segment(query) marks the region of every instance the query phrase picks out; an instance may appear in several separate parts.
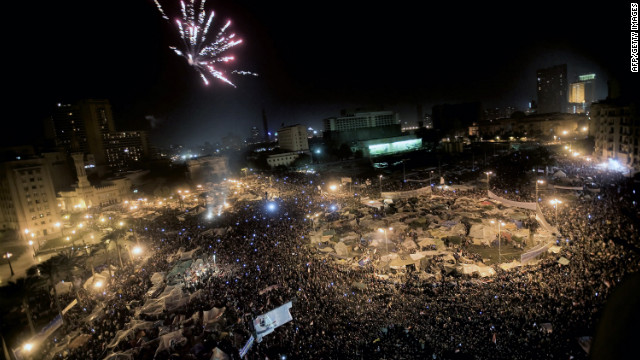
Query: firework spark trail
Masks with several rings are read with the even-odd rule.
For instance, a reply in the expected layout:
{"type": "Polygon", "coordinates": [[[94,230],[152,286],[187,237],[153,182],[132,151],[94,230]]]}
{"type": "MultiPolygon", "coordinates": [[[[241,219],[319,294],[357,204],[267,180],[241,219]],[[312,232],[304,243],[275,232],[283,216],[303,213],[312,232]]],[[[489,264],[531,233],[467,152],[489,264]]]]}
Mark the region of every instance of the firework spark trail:
{"type": "MultiPolygon", "coordinates": [[[[220,80],[232,86],[237,87],[225,75],[223,71],[213,66],[217,63],[227,63],[234,60],[233,56],[223,55],[226,51],[242,43],[241,39],[235,39],[235,34],[226,35],[226,31],[231,26],[231,21],[227,21],[211,42],[207,42],[207,36],[214,18],[214,11],[210,12],[208,16],[205,10],[205,0],[200,1],[199,6],[195,5],[196,0],[180,1],[181,19],[175,21],[182,44],[180,49],[174,46],[169,47],[178,55],[186,59],[189,65],[195,68],[206,85],[210,84],[207,75],[220,80]]],[[[164,20],[170,20],[158,0],[153,0],[164,20]]],[[[232,70],[234,74],[258,76],[251,72],[232,70]]]]}

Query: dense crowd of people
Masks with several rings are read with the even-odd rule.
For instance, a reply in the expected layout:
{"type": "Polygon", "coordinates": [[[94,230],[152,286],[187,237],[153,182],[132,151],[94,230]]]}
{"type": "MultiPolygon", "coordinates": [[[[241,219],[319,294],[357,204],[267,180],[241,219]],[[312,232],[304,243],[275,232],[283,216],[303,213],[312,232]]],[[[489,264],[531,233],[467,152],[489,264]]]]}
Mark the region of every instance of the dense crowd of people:
{"type": "MultiPolygon", "coordinates": [[[[544,256],[538,263],[505,271],[498,268],[496,277],[481,280],[476,278],[443,274],[438,280],[408,274],[402,283],[383,280],[371,264],[359,267],[343,266],[321,257],[309,242],[309,233],[313,225],[306,215],[326,212],[333,199],[327,199],[317,187],[323,184],[320,176],[295,174],[269,179],[255,175],[248,180],[258,195],[275,188],[278,197],[266,195],[269,200],[238,202],[212,221],[203,216],[188,216],[181,220],[177,218],[179,211],[170,211],[153,221],[139,220],[131,225],[150,252],[145,262],[129,263],[116,271],[105,293],[71,292],[66,301],[77,295],[81,303],[66,314],[62,334],[89,334],[85,345],[57,352],[56,358],[79,359],[102,359],[112,352],[131,351],[134,358],[147,359],[155,358],[208,359],[216,346],[232,358],[239,358],[238,351],[253,332],[251,319],[291,300],[293,321],[280,327],[253,346],[247,355],[248,359],[272,359],[282,355],[292,359],[447,359],[460,358],[524,359],[539,358],[586,359],[588,354],[577,338],[595,335],[595,327],[609,295],[627,276],[639,269],[636,195],[633,182],[620,175],[566,163],[562,166],[568,174],[583,176],[600,185],[599,193],[581,192],[570,205],[558,209],[561,253],[557,256],[544,256]],[[188,269],[183,275],[184,291],[200,295],[178,310],[155,315],[136,316],[135,310],[146,300],[153,273],[170,271],[177,264],[175,254],[180,250],[198,249],[195,256],[204,260],[205,269],[197,274],[188,269]],[[109,346],[119,330],[126,329],[134,319],[154,322],[154,326],[113,347],[109,346]],[[186,341],[156,353],[158,335],[180,329],[186,341]],[[213,327],[202,326],[199,315],[213,307],[225,308],[224,321],[213,327]],[[558,264],[558,256],[568,259],[569,265],[558,264]],[[224,229],[223,235],[215,235],[210,229],[224,229]]],[[[531,201],[531,191],[494,186],[495,191],[512,200],[531,201]]],[[[480,199],[486,198],[486,190],[446,192],[447,197],[465,196],[480,199]]],[[[416,183],[390,183],[384,190],[414,189],[425,185],[416,183]]],[[[62,338],[57,335],[41,352],[47,354],[62,338]]],[[[378,188],[375,179],[369,188],[372,196],[378,188]]],[[[542,207],[551,218],[551,209],[547,204],[542,207]]]]}

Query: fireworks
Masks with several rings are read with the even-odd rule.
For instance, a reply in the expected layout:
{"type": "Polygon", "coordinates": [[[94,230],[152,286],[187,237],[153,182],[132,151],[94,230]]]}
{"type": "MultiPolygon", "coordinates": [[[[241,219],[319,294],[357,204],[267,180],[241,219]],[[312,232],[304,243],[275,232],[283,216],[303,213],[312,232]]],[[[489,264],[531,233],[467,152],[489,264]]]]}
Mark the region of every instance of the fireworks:
{"type": "MultiPolygon", "coordinates": [[[[214,17],[214,11],[210,11],[208,17],[205,8],[205,0],[201,0],[197,7],[196,0],[187,0],[187,3],[181,1],[181,20],[175,20],[182,43],[180,48],[173,46],[169,47],[178,55],[185,58],[189,64],[195,68],[206,85],[210,84],[208,76],[218,79],[230,85],[236,87],[226,76],[224,72],[216,67],[219,64],[233,61],[234,57],[225,55],[226,51],[242,43],[242,39],[236,39],[234,34],[227,35],[227,31],[232,22],[228,20],[211,41],[207,40],[214,17]]],[[[153,0],[165,21],[170,20],[157,0],[153,0]]],[[[258,76],[251,72],[232,70],[234,74],[258,76]]]]}

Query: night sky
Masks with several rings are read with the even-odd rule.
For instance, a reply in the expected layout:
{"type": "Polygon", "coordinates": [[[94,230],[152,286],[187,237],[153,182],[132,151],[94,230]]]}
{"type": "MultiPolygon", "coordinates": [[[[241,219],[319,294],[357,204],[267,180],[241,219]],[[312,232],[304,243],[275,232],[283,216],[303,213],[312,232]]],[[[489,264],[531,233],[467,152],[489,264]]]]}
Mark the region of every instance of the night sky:
{"type": "MultiPolygon", "coordinates": [[[[322,118],[339,115],[339,109],[374,106],[399,111],[403,122],[415,123],[418,103],[429,113],[433,104],[480,100],[485,107],[514,106],[523,110],[535,96],[535,70],[541,68],[567,62],[569,80],[580,73],[595,72],[598,77],[598,98],[606,97],[606,80],[614,77],[626,83],[638,83],[638,76],[629,72],[629,5],[625,2],[605,2],[593,8],[585,4],[560,5],[556,2],[464,3],[454,2],[434,5],[430,2],[396,1],[382,5],[369,1],[275,2],[240,0],[208,0],[207,7],[216,11],[212,34],[230,18],[233,22],[230,30],[245,41],[230,51],[237,61],[224,69],[257,72],[259,77],[230,75],[237,89],[214,79],[209,87],[204,85],[196,71],[167,47],[180,44],[174,24],[162,19],[152,0],[74,0],[43,2],[19,2],[8,5],[7,16],[14,19],[5,36],[6,83],[12,112],[4,120],[3,143],[33,142],[40,134],[40,123],[55,103],[84,98],[108,98],[112,103],[117,128],[125,130],[151,125],[152,141],[157,144],[214,142],[230,133],[246,138],[252,125],[262,128],[262,108],[266,112],[270,128],[299,123],[320,128],[322,118]]],[[[163,6],[170,17],[177,18],[174,0],[163,0],[163,6]]]]}

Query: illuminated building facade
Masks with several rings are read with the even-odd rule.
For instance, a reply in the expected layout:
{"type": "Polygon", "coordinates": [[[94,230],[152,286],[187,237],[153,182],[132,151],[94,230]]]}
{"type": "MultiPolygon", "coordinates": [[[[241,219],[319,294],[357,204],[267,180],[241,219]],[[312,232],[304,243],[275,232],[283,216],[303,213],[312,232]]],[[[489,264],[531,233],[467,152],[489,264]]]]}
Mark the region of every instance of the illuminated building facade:
{"type": "Polygon", "coordinates": [[[595,141],[595,146],[594,155],[599,161],[616,160],[621,164],[636,172],[640,170],[640,147],[639,143],[640,135],[640,118],[638,115],[638,104],[619,100],[606,100],[592,104],[590,114],[592,131],[595,141]]]}
{"type": "Polygon", "coordinates": [[[559,112],[565,112],[567,104],[568,81],[567,80],[567,64],[561,64],[549,68],[537,70],[537,113],[541,114],[559,112]]]}
{"type": "Polygon", "coordinates": [[[272,168],[279,166],[288,166],[294,163],[301,155],[297,152],[287,152],[285,153],[275,154],[267,156],[267,164],[272,168]]]}
{"type": "Polygon", "coordinates": [[[469,128],[469,132],[473,131],[483,137],[490,137],[510,135],[523,136],[540,139],[539,138],[553,139],[555,137],[561,139],[565,137],[570,138],[587,136],[589,133],[589,124],[588,117],[583,114],[553,113],[548,113],[544,114],[535,114],[527,116],[523,118],[515,119],[508,118],[482,121],[475,125],[469,128]]]}
{"type": "Polygon", "coordinates": [[[55,224],[60,222],[59,214],[56,201],[56,196],[50,171],[43,158],[33,157],[34,158],[7,161],[0,164],[0,229],[5,230],[16,230],[27,240],[45,240],[57,236],[60,230],[55,224]]]}
{"type": "Polygon", "coordinates": [[[292,126],[284,127],[278,130],[278,142],[280,149],[286,150],[294,152],[299,151],[309,151],[307,128],[302,125],[294,125],[292,126]]]}
{"type": "Polygon", "coordinates": [[[96,207],[102,207],[120,203],[129,199],[131,191],[131,180],[125,177],[111,179],[98,186],[91,185],[86,174],[84,156],[81,152],[72,154],[77,175],[78,181],[73,190],[59,192],[58,204],[61,211],[72,212],[84,211],[89,208],[96,207]]]}
{"type": "Polygon", "coordinates": [[[105,134],[103,138],[106,158],[109,166],[114,172],[120,172],[132,170],[138,168],[144,159],[148,158],[149,152],[148,137],[146,131],[118,131],[105,134]]]}
{"type": "Polygon", "coordinates": [[[596,99],[595,90],[596,74],[587,74],[578,76],[577,81],[570,84],[568,102],[568,107],[567,111],[570,113],[588,113],[590,106],[596,99]]]}

